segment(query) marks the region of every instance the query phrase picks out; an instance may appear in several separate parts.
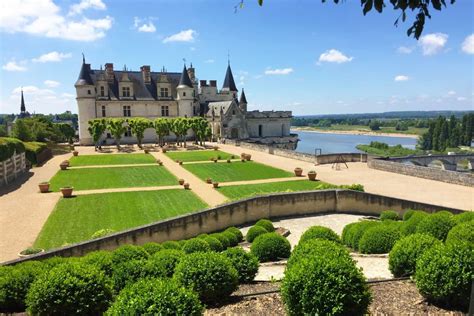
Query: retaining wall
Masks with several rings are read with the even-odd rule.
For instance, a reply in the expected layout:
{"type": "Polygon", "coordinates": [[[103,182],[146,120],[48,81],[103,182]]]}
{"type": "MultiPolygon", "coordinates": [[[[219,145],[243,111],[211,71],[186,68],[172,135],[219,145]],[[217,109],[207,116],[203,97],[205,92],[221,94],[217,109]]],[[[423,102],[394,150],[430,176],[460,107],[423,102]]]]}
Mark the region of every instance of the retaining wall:
{"type": "Polygon", "coordinates": [[[4,161],[0,162],[0,186],[6,185],[12,182],[21,174],[27,171],[27,167],[26,163],[25,152],[18,154],[15,153],[12,157],[4,161]]]}
{"type": "Polygon", "coordinates": [[[112,250],[124,244],[131,244],[140,245],[150,241],[159,242],[187,239],[203,233],[209,233],[225,229],[230,226],[240,226],[254,222],[262,218],[276,219],[276,218],[335,213],[345,213],[378,216],[381,211],[389,209],[398,212],[401,216],[407,209],[420,209],[430,212],[442,210],[448,210],[454,213],[462,213],[462,210],[421,203],[351,190],[321,190],[267,195],[245,199],[195,213],[157,222],[100,238],[72,245],[32,256],[11,261],[5,264],[13,264],[32,259],[43,259],[55,256],[81,256],[89,252],[97,250],[112,250]]]}

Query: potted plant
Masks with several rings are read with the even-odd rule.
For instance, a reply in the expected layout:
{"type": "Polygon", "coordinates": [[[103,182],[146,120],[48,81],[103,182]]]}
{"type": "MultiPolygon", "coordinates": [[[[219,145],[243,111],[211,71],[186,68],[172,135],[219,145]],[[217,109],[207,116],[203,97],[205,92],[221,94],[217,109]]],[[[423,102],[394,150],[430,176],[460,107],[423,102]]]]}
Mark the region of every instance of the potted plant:
{"type": "Polygon", "coordinates": [[[60,188],[60,190],[64,198],[70,198],[72,196],[73,188],[74,187],[62,187],[64,188],[60,188]]]}
{"type": "Polygon", "coordinates": [[[178,181],[179,185],[183,185],[185,182],[185,180],[183,179],[179,179],[178,181]]]}
{"type": "Polygon", "coordinates": [[[211,178],[207,178],[206,181],[206,183],[211,184],[212,183],[212,179],[211,178]]]}
{"type": "Polygon", "coordinates": [[[231,163],[231,160],[229,159],[227,159],[227,163],[231,163]]]}
{"type": "Polygon", "coordinates": [[[294,169],[294,172],[295,176],[300,177],[302,176],[303,169],[299,167],[298,167],[294,169]]]}
{"type": "Polygon", "coordinates": [[[213,148],[216,152],[219,148],[218,146],[214,146],[213,148]]]}
{"type": "Polygon", "coordinates": [[[41,193],[48,193],[49,191],[50,183],[48,182],[41,182],[40,184],[39,182],[39,186],[38,184],[41,193]]]}
{"type": "Polygon", "coordinates": [[[214,188],[218,188],[219,186],[219,182],[215,181],[212,183],[214,188]]]}
{"type": "Polygon", "coordinates": [[[179,165],[182,165],[183,163],[183,161],[179,161],[179,165]]]}
{"type": "Polygon", "coordinates": [[[246,160],[249,161],[251,160],[251,154],[246,154],[245,157],[246,160]]]}
{"type": "Polygon", "coordinates": [[[217,163],[219,161],[217,160],[219,159],[215,158],[213,159],[214,163],[217,163]]]}
{"type": "Polygon", "coordinates": [[[44,249],[40,248],[38,248],[30,247],[22,251],[17,255],[20,257],[26,257],[30,256],[34,254],[41,253],[45,251],[44,249]]]}
{"type": "Polygon", "coordinates": [[[187,190],[190,188],[190,184],[188,183],[184,183],[184,189],[187,190]]]}
{"type": "Polygon", "coordinates": [[[62,163],[66,164],[68,168],[70,165],[70,164],[69,160],[64,160],[62,163]]]}
{"type": "Polygon", "coordinates": [[[316,179],[317,174],[316,171],[312,170],[308,172],[308,177],[310,181],[315,181],[316,179]]]}
{"type": "Polygon", "coordinates": [[[61,170],[66,170],[68,168],[69,164],[64,162],[63,161],[60,165],[61,170]]]}
{"type": "Polygon", "coordinates": [[[73,152],[73,156],[78,156],[79,152],[75,150],[73,152]]]}
{"type": "Polygon", "coordinates": [[[163,154],[164,153],[168,152],[167,151],[167,150],[164,146],[162,149],[163,154]]]}
{"type": "Polygon", "coordinates": [[[163,163],[159,158],[158,160],[155,161],[161,166],[163,163]]]}
{"type": "Polygon", "coordinates": [[[149,149],[144,149],[144,153],[147,154],[149,153],[149,149]]]}
{"type": "Polygon", "coordinates": [[[246,153],[241,153],[240,157],[241,155],[241,158],[245,159],[246,153]]]}

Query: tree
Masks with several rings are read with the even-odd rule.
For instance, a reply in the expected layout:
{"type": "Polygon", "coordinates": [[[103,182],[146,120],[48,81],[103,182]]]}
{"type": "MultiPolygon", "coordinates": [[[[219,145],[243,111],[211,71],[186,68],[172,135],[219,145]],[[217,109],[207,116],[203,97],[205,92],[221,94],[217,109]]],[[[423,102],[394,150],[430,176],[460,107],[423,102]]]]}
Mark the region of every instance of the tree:
{"type": "Polygon", "coordinates": [[[12,137],[20,139],[22,141],[32,141],[33,139],[33,134],[29,125],[27,124],[26,123],[24,119],[17,119],[17,120],[14,124],[12,131],[12,137]]]}
{"type": "Polygon", "coordinates": [[[159,145],[163,147],[165,143],[164,141],[164,137],[169,135],[171,128],[172,121],[170,119],[166,118],[157,118],[153,123],[156,133],[158,137],[158,141],[159,145]]]}
{"type": "Polygon", "coordinates": [[[64,123],[56,123],[58,124],[54,124],[54,125],[59,131],[62,135],[63,140],[68,141],[66,142],[72,143],[75,135],[75,130],[70,124],[64,123]]]}
{"type": "Polygon", "coordinates": [[[101,148],[100,143],[100,139],[103,134],[107,128],[107,121],[104,119],[96,119],[88,121],[89,126],[88,129],[89,133],[93,139],[93,141],[95,145],[95,149],[99,148],[100,150],[101,148]]]}
{"type": "Polygon", "coordinates": [[[123,134],[127,131],[127,127],[124,125],[126,121],[123,119],[109,119],[107,123],[107,127],[110,132],[114,138],[117,148],[118,149],[120,149],[120,141],[122,137],[123,134]]]}
{"type": "Polygon", "coordinates": [[[380,130],[380,123],[376,120],[374,120],[370,122],[369,127],[372,131],[375,131],[380,130]]]}
{"type": "Polygon", "coordinates": [[[130,126],[132,134],[136,136],[137,138],[138,147],[142,149],[142,141],[144,137],[144,133],[146,129],[152,127],[152,125],[151,121],[145,118],[134,118],[128,120],[128,125],[130,126]]]}
{"type": "Polygon", "coordinates": [[[208,121],[202,117],[195,117],[191,119],[190,120],[190,126],[194,133],[196,137],[196,144],[199,142],[202,147],[204,141],[208,135],[208,128],[210,132],[210,127],[208,121]]]}
{"type": "Polygon", "coordinates": [[[184,147],[186,147],[186,135],[189,128],[190,128],[189,123],[189,119],[187,118],[182,117],[178,117],[172,120],[171,128],[172,132],[176,134],[177,140],[177,144],[180,145],[180,141],[182,140],[184,144],[184,147]]]}
{"type": "MultiPolygon", "coordinates": [[[[412,25],[407,31],[407,35],[409,36],[413,35],[418,41],[423,31],[425,23],[427,17],[431,19],[430,9],[441,11],[444,5],[445,8],[448,1],[452,5],[457,0],[361,0],[361,5],[363,8],[363,14],[365,15],[374,9],[381,14],[384,8],[391,5],[393,9],[400,14],[393,25],[398,26],[400,19],[405,22],[407,15],[406,11],[410,10],[413,12],[417,11],[415,19],[412,25]]],[[[241,0],[237,7],[243,8],[244,4],[244,0],[241,0]]],[[[332,0],[336,4],[343,2],[345,2],[340,0],[332,0]]],[[[258,5],[263,6],[263,0],[258,0],[258,5]]],[[[323,4],[329,0],[321,0],[323,4]]]]}

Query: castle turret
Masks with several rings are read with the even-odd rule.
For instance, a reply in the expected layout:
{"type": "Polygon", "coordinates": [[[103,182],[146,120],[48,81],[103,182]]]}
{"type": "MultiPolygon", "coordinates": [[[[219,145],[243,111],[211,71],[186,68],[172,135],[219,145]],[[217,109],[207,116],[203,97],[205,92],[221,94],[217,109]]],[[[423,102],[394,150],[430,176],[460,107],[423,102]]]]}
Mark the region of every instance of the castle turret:
{"type": "Polygon", "coordinates": [[[92,140],[91,136],[88,131],[88,121],[92,119],[96,118],[95,100],[96,96],[95,87],[90,74],[91,70],[90,64],[86,64],[84,56],[83,57],[83,61],[80,72],[79,76],[75,84],[77,98],[79,119],[79,136],[81,144],[86,144],[84,145],[92,144],[92,140]]]}
{"type": "Polygon", "coordinates": [[[244,90],[242,87],[242,91],[239,102],[239,107],[244,113],[247,112],[247,101],[244,90]]]}
{"type": "Polygon", "coordinates": [[[236,86],[232,72],[230,65],[230,63],[229,61],[222,89],[223,92],[227,92],[232,93],[234,98],[237,96],[237,92],[238,90],[236,87],[236,86]]]}
{"type": "Polygon", "coordinates": [[[194,90],[193,84],[189,76],[186,66],[184,66],[177,89],[178,112],[178,116],[185,116],[189,117],[193,116],[193,112],[194,90]]]}

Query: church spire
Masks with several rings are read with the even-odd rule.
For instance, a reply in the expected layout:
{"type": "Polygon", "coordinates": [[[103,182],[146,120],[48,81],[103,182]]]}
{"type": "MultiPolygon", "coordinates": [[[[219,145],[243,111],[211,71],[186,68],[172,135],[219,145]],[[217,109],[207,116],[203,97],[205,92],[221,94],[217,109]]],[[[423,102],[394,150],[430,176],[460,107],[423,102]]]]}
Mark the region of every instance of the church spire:
{"type": "Polygon", "coordinates": [[[23,91],[21,88],[21,105],[20,112],[21,114],[25,114],[26,112],[26,108],[24,100],[23,91]]]}
{"type": "Polygon", "coordinates": [[[183,86],[193,88],[193,85],[190,78],[187,70],[186,65],[184,65],[182,73],[180,79],[178,87],[183,86]]]}
{"type": "Polygon", "coordinates": [[[230,61],[229,61],[225,77],[223,85],[222,90],[225,90],[234,92],[238,91],[236,87],[236,86],[232,72],[230,65],[230,61]]]}

